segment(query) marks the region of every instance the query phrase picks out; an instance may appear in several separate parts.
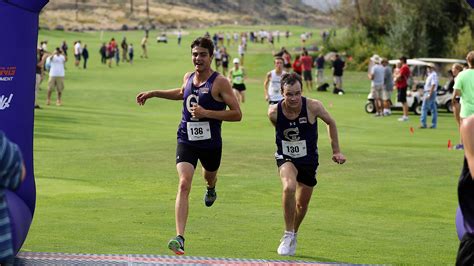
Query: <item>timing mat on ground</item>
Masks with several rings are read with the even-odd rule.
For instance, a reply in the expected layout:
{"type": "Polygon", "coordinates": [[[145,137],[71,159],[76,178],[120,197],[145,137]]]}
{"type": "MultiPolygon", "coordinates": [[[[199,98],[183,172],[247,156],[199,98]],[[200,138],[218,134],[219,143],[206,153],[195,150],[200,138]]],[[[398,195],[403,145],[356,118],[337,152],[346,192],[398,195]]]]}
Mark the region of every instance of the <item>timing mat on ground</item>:
{"type": "Polygon", "coordinates": [[[333,263],[325,263],[305,261],[275,260],[244,259],[224,258],[197,257],[189,256],[144,255],[89,254],[48,253],[28,252],[20,252],[15,261],[15,265],[103,265],[190,265],[230,265],[273,266],[284,266],[289,265],[293,266],[306,265],[329,265],[333,263]]]}

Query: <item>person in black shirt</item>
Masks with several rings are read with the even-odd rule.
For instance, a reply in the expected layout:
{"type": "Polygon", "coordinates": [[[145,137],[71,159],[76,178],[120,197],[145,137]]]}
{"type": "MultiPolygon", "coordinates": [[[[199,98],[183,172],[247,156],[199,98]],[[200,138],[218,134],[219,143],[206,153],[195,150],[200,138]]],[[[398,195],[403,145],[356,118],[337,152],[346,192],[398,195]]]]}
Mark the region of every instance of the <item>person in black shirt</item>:
{"type": "Polygon", "coordinates": [[[99,51],[101,55],[101,62],[102,64],[106,64],[107,56],[106,57],[107,53],[107,49],[105,43],[103,43],[102,46],[101,46],[99,51]]]}
{"type": "Polygon", "coordinates": [[[343,72],[345,68],[345,62],[340,58],[339,54],[335,54],[335,59],[333,63],[333,69],[334,83],[334,87],[335,87],[333,92],[336,93],[336,94],[341,92],[344,93],[343,89],[342,88],[342,80],[343,72]]]}
{"type": "Polygon", "coordinates": [[[87,67],[87,62],[89,57],[88,48],[87,50],[87,45],[85,44],[82,51],[82,55],[84,60],[83,67],[85,70],[87,67]]]}

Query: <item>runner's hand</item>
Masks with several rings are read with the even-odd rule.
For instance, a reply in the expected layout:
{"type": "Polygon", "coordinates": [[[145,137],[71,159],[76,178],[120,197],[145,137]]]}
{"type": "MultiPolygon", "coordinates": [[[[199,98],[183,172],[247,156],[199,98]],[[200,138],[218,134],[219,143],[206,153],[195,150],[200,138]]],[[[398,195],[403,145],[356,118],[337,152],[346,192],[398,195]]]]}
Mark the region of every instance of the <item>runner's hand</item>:
{"type": "Polygon", "coordinates": [[[334,153],[332,157],[332,160],[337,163],[340,164],[341,164],[345,163],[346,159],[344,155],[341,153],[334,153]]]}
{"type": "Polygon", "coordinates": [[[149,96],[148,92],[143,92],[139,93],[136,97],[136,101],[138,105],[144,105],[146,101],[150,96],[149,96]]]}
{"type": "Polygon", "coordinates": [[[200,119],[201,118],[205,118],[206,116],[206,112],[207,110],[200,106],[201,105],[195,104],[191,107],[191,112],[192,117],[200,119]]]}

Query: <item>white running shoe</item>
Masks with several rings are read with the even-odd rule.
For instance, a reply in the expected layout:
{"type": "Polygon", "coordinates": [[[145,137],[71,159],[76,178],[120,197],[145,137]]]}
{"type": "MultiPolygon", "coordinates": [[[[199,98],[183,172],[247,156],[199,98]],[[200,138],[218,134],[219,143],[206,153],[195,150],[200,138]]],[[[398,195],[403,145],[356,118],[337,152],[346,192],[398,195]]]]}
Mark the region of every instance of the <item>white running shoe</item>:
{"type": "Polygon", "coordinates": [[[292,232],[285,231],[284,235],[283,236],[280,241],[280,244],[277,250],[277,252],[279,255],[286,256],[293,256],[296,249],[296,245],[294,237],[294,233],[292,232]]]}
{"type": "Polygon", "coordinates": [[[297,240],[297,233],[294,233],[293,236],[293,240],[290,244],[290,254],[288,255],[293,256],[294,256],[296,252],[297,240]]]}

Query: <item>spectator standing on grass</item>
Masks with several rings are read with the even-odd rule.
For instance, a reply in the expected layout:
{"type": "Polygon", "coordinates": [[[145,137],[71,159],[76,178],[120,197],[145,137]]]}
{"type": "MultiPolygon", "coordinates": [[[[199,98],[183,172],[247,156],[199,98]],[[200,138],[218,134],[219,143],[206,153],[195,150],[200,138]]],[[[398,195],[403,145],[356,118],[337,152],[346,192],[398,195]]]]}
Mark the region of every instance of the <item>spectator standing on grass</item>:
{"type": "Polygon", "coordinates": [[[112,61],[115,57],[115,49],[111,42],[109,42],[107,46],[107,53],[108,65],[110,69],[112,66],[112,61]]]}
{"type": "Polygon", "coordinates": [[[120,50],[118,46],[116,46],[115,49],[114,54],[115,56],[116,66],[119,66],[120,60],[120,50]]]}
{"type": "Polygon", "coordinates": [[[62,42],[61,49],[63,52],[64,56],[68,57],[67,56],[67,54],[68,46],[65,40],[62,42]]]}
{"type": "Polygon", "coordinates": [[[397,101],[402,103],[403,115],[403,116],[398,119],[398,121],[403,122],[408,121],[408,111],[407,96],[408,84],[408,80],[411,74],[410,71],[409,67],[407,64],[407,59],[404,55],[399,59],[401,63],[401,66],[399,70],[399,71],[395,76],[394,74],[395,84],[397,88],[397,101]]]}
{"type": "Polygon", "coordinates": [[[146,35],[147,36],[143,37],[141,43],[142,53],[140,57],[143,58],[148,58],[147,48],[148,36],[146,35]]]}
{"type": "Polygon", "coordinates": [[[86,69],[87,67],[87,62],[89,57],[89,53],[87,48],[87,44],[84,44],[84,46],[82,50],[82,56],[84,60],[83,64],[83,68],[86,69]]]}
{"type": "Polygon", "coordinates": [[[129,60],[130,64],[133,64],[134,54],[134,48],[132,43],[130,43],[128,47],[128,52],[129,60]]]}
{"type": "Polygon", "coordinates": [[[182,33],[181,30],[178,30],[177,37],[177,41],[179,47],[181,44],[182,37],[182,33]]]}
{"type": "Polygon", "coordinates": [[[388,63],[388,60],[384,58],[383,60],[382,58],[382,65],[384,68],[384,85],[382,95],[383,105],[384,107],[383,112],[384,116],[388,116],[391,115],[391,97],[393,90],[393,81],[392,70],[388,63]]]}
{"type": "Polygon", "coordinates": [[[121,43],[122,53],[122,62],[129,61],[127,54],[128,52],[128,44],[126,40],[126,37],[124,37],[121,43]]]}
{"type": "Polygon", "coordinates": [[[383,117],[383,93],[384,77],[385,71],[384,67],[380,64],[382,59],[377,55],[373,55],[370,59],[374,64],[370,70],[368,76],[371,81],[371,92],[374,99],[376,112],[375,117],[383,117]]]}
{"type": "Polygon", "coordinates": [[[335,55],[335,59],[333,62],[333,74],[334,86],[335,88],[333,92],[336,93],[344,92],[342,87],[343,81],[343,73],[346,66],[344,61],[340,58],[340,55],[336,53],[335,55]]]}
{"type": "Polygon", "coordinates": [[[102,43],[102,47],[101,45],[99,52],[101,56],[101,62],[102,64],[106,64],[107,60],[107,47],[105,43],[102,43]]]}
{"type": "Polygon", "coordinates": [[[302,70],[305,86],[308,92],[311,92],[313,87],[312,68],[313,64],[313,60],[311,56],[309,55],[307,51],[303,51],[303,52],[300,59],[302,64],[302,70]]]}
{"type": "Polygon", "coordinates": [[[82,53],[81,40],[77,41],[76,42],[74,45],[74,50],[75,62],[75,66],[79,68],[81,66],[79,66],[81,58],[82,53]]]}
{"type": "Polygon", "coordinates": [[[421,113],[420,122],[421,123],[420,128],[427,128],[426,118],[430,110],[432,118],[432,123],[430,128],[435,129],[437,126],[437,115],[438,117],[437,109],[437,105],[436,101],[438,82],[438,76],[435,70],[435,67],[433,63],[429,63],[426,68],[427,70],[427,77],[425,81],[423,93],[423,100],[421,113]]]}
{"type": "Polygon", "coordinates": [[[295,59],[292,65],[292,68],[294,72],[301,76],[302,74],[302,66],[300,58],[302,56],[298,55],[295,58],[295,59]]]}
{"type": "Polygon", "coordinates": [[[323,54],[321,53],[317,58],[315,61],[314,65],[316,66],[317,72],[317,82],[318,86],[322,85],[324,81],[324,71],[325,59],[323,54]]]}
{"type": "Polygon", "coordinates": [[[51,95],[54,88],[57,93],[57,98],[56,105],[61,107],[62,103],[62,93],[64,89],[65,65],[67,58],[63,55],[59,47],[57,47],[50,60],[51,61],[51,65],[49,73],[48,89],[47,94],[47,100],[46,104],[50,106],[51,100],[51,95]]]}

